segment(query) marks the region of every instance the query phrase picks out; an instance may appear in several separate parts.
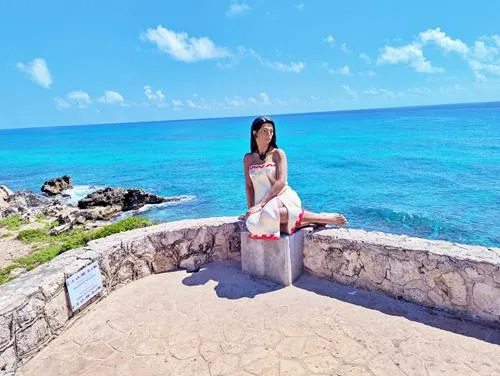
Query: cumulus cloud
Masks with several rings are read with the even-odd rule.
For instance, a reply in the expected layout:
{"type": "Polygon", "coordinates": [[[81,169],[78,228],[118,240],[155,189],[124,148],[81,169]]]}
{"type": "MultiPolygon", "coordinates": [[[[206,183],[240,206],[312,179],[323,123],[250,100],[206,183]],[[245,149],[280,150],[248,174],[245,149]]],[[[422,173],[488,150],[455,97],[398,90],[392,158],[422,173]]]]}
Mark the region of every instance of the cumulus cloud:
{"type": "Polygon", "coordinates": [[[262,103],[266,105],[271,103],[270,99],[268,94],[264,92],[263,92],[259,94],[259,97],[262,103]]]}
{"type": "Polygon", "coordinates": [[[351,52],[347,46],[347,44],[346,43],[342,43],[340,47],[340,50],[345,53],[349,53],[351,52]]]}
{"type": "Polygon", "coordinates": [[[335,43],[335,39],[332,35],[328,35],[323,41],[327,43],[331,46],[333,46],[335,43]]]}
{"type": "Polygon", "coordinates": [[[89,94],[84,91],[80,90],[70,91],[64,98],[56,97],[55,96],[54,100],[56,104],[56,108],[59,110],[70,109],[68,108],[76,107],[81,109],[85,109],[89,107],[92,103],[89,94]]]}
{"type": "Polygon", "coordinates": [[[226,13],[227,17],[232,17],[244,14],[250,10],[250,7],[245,3],[232,3],[226,13]]]}
{"type": "Polygon", "coordinates": [[[62,110],[71,108],[71,104],[66,100],[62,98],[58,97],[55,97],[54,100],[56,104],[56,108],[61,111],[62,110]]]}
{"type": "Polygon", "coordinates": [[[352,89],[350,86],[346,85],[341,85],[340,87],[345,91],[352,100],[358,100],[358,95],[356,91],[357,90],[352,89]]]}
{"type": "Polygon", "coordinates": [[[242,57],[250,57],[256,59],[261,65],[277,70],[285,72],[289,72],[298,73],[302,72],[305,68],[305,64],[302,62],[294,62],[286,63],[275,61],[271,61],[263,57],[255,51],[253,49],[249,49],[242,46],[240,46],[238,50],[242,57]]]}
{"type": "Polygon", "coordinates": [[[160,25],[153,29],[149,28],[146,32],[142,33],[141,38],[156,45],[159,50],[170,55],[175,59],[186,62],[194,62],[204,60],[224,58],[230,56],[230,52],[225,48],[216,46],[213,41],[206,37],[190,37],[186,32],[175,32],[160,25]]]}
{"type": "Polygon", "coordinates": [[[105,92],[104,96],[103,96],[97,99],[100,103],[109,104],[123,104],[124,100],[123,96],[119,93],[115,91],[111,90],[109,90],[105,92]]]}
{"type": "Polygon", "coordinates": [[[369,56],[365,53],[360,53],[359,56],[359,58],[365,62],[365,63],[370,64],[371,62],[371,60],[369,56]]]}
{"type": "Polygon", "coordinates": [[[343,67],[338,69],[331,69],[330,68],[329,73],[334,74],[338,74],[348,76],[346,75],[351,75],[350,69],[347,65],[343,67]]]}
{"type": "Polygon", "coordinates": [[[184,104],[182,100],[175,99],[174,98],[171,102],[174,107],[175,108],[183,106],[184,104]]]}
{"type": "Polygon", "coordinates": [[[371,88],[366,90],[365,89],[363,93],[367,95],[380,96],[380,95],[385,96],[391,98],[395,98],[400,95],[400,93],[396,93],[393,91],[388,89],[371,87],[373,88],[371,88]]]}
{"type": "Polygon", "coordinates": [[[91,104],[91,100],[89,94],[81,90],[76,90],[78,91],[73,91],[67,94],[67,97],[68,101],[77,107],[82,108],[86,108],[91,104]]]}
{"type": "Polygon", "coordinates": [[[405,46],[397,47],[385,46],[382,50],[379,57],[378,56],[377,64],[395,64],[404,63],[408,64],[418,72],[427,73],[439,73],[445,71],[441,68],[432,66],[431,62],[426,59],[422,50],[422,46],[418,43],[413,43],[405,46]]]}
{"type": "Polygon", "coordinates": [[[424,44],[430,42],[434,43],[444,50],[448,52],[453,51],[461,54],[465,54],[469,51],[467,45],[458,39],[453,39],[448,36],[439,28],[433,29],[429,29],[426,31],[419,34],[420,39],[424,44]]]}
{"type": "Polygon", "coordinates": [[[165,95],[161,92],[163,91],[159,90],[154,91],[150,85],[145,85],[144,88],[144,93],[149,100],[156,105],[160,107],[165,106],[165,95]]]}
{"type": "Polygon", "coordinates": [[[32,80],[39,85],[45,88],[50,88],[53,81],[52,76],[48,68],[46,61],[42,58],[35,58],[30,62],[26,64],[19,62],[16,65],[19,70],[27,74],[30,78],[32,80]]]}

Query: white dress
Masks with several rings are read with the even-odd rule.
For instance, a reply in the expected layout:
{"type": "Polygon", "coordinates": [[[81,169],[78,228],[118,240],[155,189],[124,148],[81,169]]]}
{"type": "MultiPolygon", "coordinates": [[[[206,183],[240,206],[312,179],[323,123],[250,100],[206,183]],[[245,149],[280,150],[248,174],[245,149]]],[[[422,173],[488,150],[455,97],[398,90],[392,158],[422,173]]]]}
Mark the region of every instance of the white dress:
{"type": "MultiPolygon", "coordinates": [[[[301,201],[296,193],[287,184],[278,195],[272,199],[264,206],[262,210],[249,216],[246,221],[247,228],[250,233],[249,238],[277,240],[280,238],[280,218],[278,200],[282,202],[288,212],[287,232],[291,235],[300,223],[302,219],[304,211],[302,208],[301,201]]],[[[249,168],[249,174],[253,185],[255,197],[255,203],[259,202],[268,194],[272,187],[272,181],[276,181],[276,163],[265,163],[258,165],[251,165],[249,168]]]]}

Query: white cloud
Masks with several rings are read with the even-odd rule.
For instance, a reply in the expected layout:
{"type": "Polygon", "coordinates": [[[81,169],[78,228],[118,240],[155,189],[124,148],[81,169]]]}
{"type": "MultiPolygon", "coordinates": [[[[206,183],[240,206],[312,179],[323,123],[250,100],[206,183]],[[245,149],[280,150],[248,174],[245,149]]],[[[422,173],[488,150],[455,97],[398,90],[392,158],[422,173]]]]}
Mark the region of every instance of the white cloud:
{"type": "Polygon", "coordinates": [[[342,43],[340,47],[340,50],[345,53],[349,53],[351,52],[348,48],[346,43],[342,43]]]}
{"type": "Polygon", "coordinates": [[[341,85],[340,87],[354,100],[358,100],[358,95],[356,91],[349,86],[347,85],[341,85]]]}
{"type": "Polygon", "coordinates": [[[262,104],[264,104],[266,105],[271,103],[270,99],[267,93],[263,92],[259,94],[259,96],[261,100],[262,104]]]}
{"type": "Polygon", "coordinates": [[[81,90],[76,90],[78,91],[73,91],[67,94],[67,98],[69,102],[76,106],[80,108],[86,108],[91,104],[91,100],[89,94],[81,90]]]}
{"type": "Polygon", "coordinates": [[[291,72],[298,73],[302,72],[305,68],[305,64],[302,62],[293,62],[289,63],[275,62],[262,57],[262,56],[252,49],[250,49],[240,46],[238,50],[241,56],[245,56],[255,58],[261,65],[277,70],[287,72],[291,72]]]}
{"type": "Polygon", "coordinates": [[[371,62],[371,60],[369,56],[365,53],[360,53],[359,56],[359,58],[365,62],[365,63],[370,64],[371,62]]]}
{"type": "Polygon", "coordinates": [[[42,58],[35,58],[33,61],[26,64],[20,62],[16,65],[18,69],[25,73],[36,83],[41,86],[45,88],[50,88],[53,81],[52,77],[45,60],[42,58]]]}
{"type": "Polygon", "coordinates": [[[55,97],[54,100],[55,101],[57,110],[63,111],[62,110],[71,108],[71,104],[67,101],[59,97],[55,97]]]}
{"type": "Polygon", "coordinates": [[[187,100],[186,103],[189,107],[195,108],[197,107],[195,103],[191,100],[187,100]]]}
{"type": "Polygon", "coordinates": [[[148,85],[144,85],[144,93],[148,99],[159,107],[161,107],[165,106],[165,95],[161,92],[163,91],[159,90],[153,91],[152,87],[148,85]]]}
{"type": "Polygon", "coordinates": [[[334,74],[338,74],[348,76],[346,75],[351,75],[350,69],[347,65],[343,67],[338,69],[339,70],[331,69],[330,68],[329,73],[334,74]]]}
{"type": "Polygon", "coordinates": [[[469,51],[467,45],[458,39],[453,40],[453,39],[446,35],[446,33],[442,32],[440,28],[430,29],[426,31],[419,34],[420,39],[424,44],[429,42],[433,42],[437,45],[443,49],[448,52],[453,51],[461,54],[465,54],[469,51]]]}
{"type": "Polygon", "coordinates": [[[300,11],[304,9],[304,3],[300,3],[295,7],[300,11]]]}
{"type": "Polygon", "coordinates": [[[479,40],[475,42],[474,47],[472,53],[473,58],[474,58],[480,61],[494,61],[499,53],[500,53],[500,49],[496,47],[492,46],[487,46],[485,42],[480,40],[479,40]]]}
{"type": "Polygon", "coordinates": [[[496,35],[493,35],[492,38],[496,43],[499,48],[500,46],[500,36],[496,35]]]}
{"type": "Polygon", "coordinates": [[[225,98],[225,103],[231,107],[241,107],[245,105],[245,103],[243,99],[237,96],[238,97],[232,98],[225,98]]]}
{"type": "Polygon", "coordinates": [[[248,98],[248,102],[249,102],[253,104],[257,104],[257,100],[255,98],[251,97],[248,98]]]}
{"type": "Polygon", "coordinates": [[[272,68],[280,71],[289,72],[299,73],[304,70],[305,66],[306,65],[302,62],[292,62],[288,64],[279,62],[268,62],[266,65],[272,68]]]}
{"type": "Polygon", "coordinates": [[[141,35],[142,39],[149,41],[155,44],[159,50],[170,55],[175,59],[186,62],[193,62],[203,60],[225,58],[231,55],[227,49],[222,47],[218,47],[207,37],[190,37],[186,32],[175,32],[160,25],[155,29],[149,29],[141,35]]]}
{"type": "Polygon", "coordinates": [[[418,72],[427,73],[439,73],[445,71],[441,68],[432,66],[431,62],[427,60],[423,54],[422,47],[419,43],[413,43],[402,47],[397,47],[385,46],[382,50],[380,56],[378,57],[377,64],[395,64],[404,63],[408,64],[418,72]]]}
{"type": "Polygon", "coordinates": [[[123,96],[119,93],[115,91],[111,90],[109,90],[105,92],[104,96],[100,97],[98,101],[105,104],[123,104],[124,100],[123,96]]]}
{"type": "Polygon", "coordinates": [[[171,102],[174,107],[180,107],[184,105],[183,101],[181,100],[175,99],[174,98],[171,102]]]}
{"type": "Polygon", "coordinates": [[[400,95],[394,92],[394,91],[382,88],[378,89],[373,87],[372,88],[365,90],[363,93],[367,95],[381,96],[385,96],[391,98],[395,98],[400,95]]]}
{"type": "Polygon", "coordinates": [[[321,98],[318,96],[311,95],[310,98],[312,101],[319,101],[321,98]]]}
{"type": "Polygon", "coordinates": [[[54,100],[56,104],[56,109],[61,110],[68,109],[73,107],[77,107],[81,109],[85,109],[89,107],[92,102],[89,94],[84,91],[80,90],[75,90],[77,91],[72,91],[66,94],[65,98],[55,97],[54,100]]]}
{"type": "Polygon", "coordinates": [[[335,43],[335,39],[332,35],[328,35],[323,41],[327,43],[331,46],[333,46],[335,43]]]}
{"type": "Polygon", "coordinates": [[[240,15],[249,11],[250,7],[245,3],[232,3],[226,13],[227,17],[232,17],[240,15]]]}
{"type": "Polygon", "coordinates": [[[377,74],[373,71],[371,70],[367,72],[368,76],[371,76],[372,77],[376,75],[377,74]]]}
{"type": "Polygon", "coordinates": [[[423,95],[430,94],[431,92],[431,90],[427,87],[414,87],[416,88],[412,88],[408,89],[408,92],[413,95],[423,95]]]}

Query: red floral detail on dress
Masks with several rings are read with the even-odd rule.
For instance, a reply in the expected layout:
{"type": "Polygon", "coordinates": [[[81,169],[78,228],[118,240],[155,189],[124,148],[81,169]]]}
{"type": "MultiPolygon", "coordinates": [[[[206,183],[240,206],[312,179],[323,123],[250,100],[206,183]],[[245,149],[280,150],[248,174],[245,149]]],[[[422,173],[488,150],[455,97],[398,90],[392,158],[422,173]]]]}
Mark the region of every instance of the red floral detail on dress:
{"type": "Polygon", "coordinates": [[[248,237],[252,239],[256,239],[271,240],[279,240],[280,238],[279,236],[273,235],[267,235],[265,234],[261,235],[257,235],[249,234],[248,237]]]}
{"type": "Polygon", "coordinates": [[[298,218],[296,222],[295,223],[294,227],[291,229],[290,234],[290,235],[294,233],[296,229],[300,224],[300,223],[302,220],[304,212],[304,209],[302,209],[301,213],[300,213],[298,218]]]}
{"type": "Polygon", "coordinates": [[[254,165],[250,165],[249,168],[250,169],[262,168],[275,166],[277,164],[275,163],[268,163],[270,164],[254,165]]]}

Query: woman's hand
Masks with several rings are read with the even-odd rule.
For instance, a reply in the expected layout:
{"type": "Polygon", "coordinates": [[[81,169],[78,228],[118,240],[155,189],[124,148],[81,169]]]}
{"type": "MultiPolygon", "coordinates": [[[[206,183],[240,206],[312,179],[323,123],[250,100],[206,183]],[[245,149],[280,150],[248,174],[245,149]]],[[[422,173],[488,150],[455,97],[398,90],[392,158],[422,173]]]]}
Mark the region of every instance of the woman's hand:
{"type": "Polygon", "coordinates": [[[249,209],[248,210],[247,214],[248,216],[252,214],[256,213],[262,210],[262,205],[260,203],[255,205],[249,209]]]}
{"type": "Polygon", "coordinates": [[[262,210],[262,205],[260,204],[258,204],[248,209],[247,213],[243,214],[245,215],[241,215],[237,218],[240,220],[246,220],[249,216],[262,210]]]}

